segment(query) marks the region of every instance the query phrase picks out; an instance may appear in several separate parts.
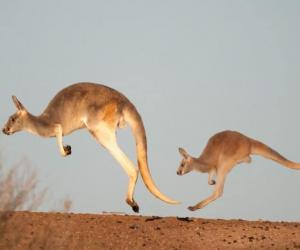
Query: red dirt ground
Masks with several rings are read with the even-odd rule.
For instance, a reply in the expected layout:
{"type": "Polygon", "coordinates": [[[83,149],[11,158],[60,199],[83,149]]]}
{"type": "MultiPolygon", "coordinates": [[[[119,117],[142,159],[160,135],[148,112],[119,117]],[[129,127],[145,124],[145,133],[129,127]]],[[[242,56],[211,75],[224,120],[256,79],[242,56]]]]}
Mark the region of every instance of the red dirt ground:
{"type": "Polygon", "coordinates": [[[300,223],[257,221],[253,222],[241,220],[216,220],[192,218],[160,217],[151,217],[105,214],[100,215],[90,214],[35,213],[29,212],[13,212],[7,214],[5,227],[0,236],[0,250],[13,249],[51,249],[55,250],[76,249],[80,250],[118,249],[221,249],[300,249],[300,223]]]}

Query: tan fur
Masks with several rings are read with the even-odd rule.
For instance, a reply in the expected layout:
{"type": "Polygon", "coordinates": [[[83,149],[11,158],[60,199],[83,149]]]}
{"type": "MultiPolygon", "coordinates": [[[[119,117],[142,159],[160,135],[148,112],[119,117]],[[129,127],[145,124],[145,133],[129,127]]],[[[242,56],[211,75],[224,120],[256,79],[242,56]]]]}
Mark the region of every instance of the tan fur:
{"type": "Polygon", "coordinates": [[[179,151],[183,157],[181,164],[177,171],[177,175],[182,175],[194,170],[210,174],[209,175],[208,183],[211,185],[216,185],[213,194],[204,200],[194,206],[188,207],[192,211],[202,208],[222,195],[226,176],[235,165],[242,163],[251,163],[251,155],[259,155],[277,162],[286,167],[294,169],[300,169],[300,164],[288,160],[271,148],[260,141],[252,139],[236,131],[223,131],[212,136],[209,140],[200,157],[196,158],[190,156],[184,149],[180,148],[179,151]],[[217,181],[212,180],[215,173],[217,176],[217,181]]]}
{"type": "Polygon", "coordinates": [[[116,102],[112,102],[103,107],[103,121],[104,121],[108,124],[113,127],[115,122],[118,118],[122,118],[119,116],[121,115],[117,113],[118,111],[118,107],[116,102]]]}
{"type": "Polygon", "coordinates": [[[17,98],[13,96],[13,100],[18,111],[10,117],[3,129],[3,132],[8,135],[23,130],[45,137],[56,137],[60,152],[63,157],[71,154],[71,146],[64,146],[62,140],[63,136],[69,134],[78,129],[87,128],[96,140],[107,149],[120,164],[129,176],[129,182],[126,200],[135,212],[138,212],[139,208],[133,197],[134,190],[138,175],[140,169],[142,178],[146,186],[151,193],[158,198],[170,204],[177,204],[178,202],[169,198],[160,192],[153,181],[148,167],[147,156],[147,144],[145,131],[141,117],[135,107],[124,95],[113,89],[103,85],[91,83],[77,83],[62,90],[52,99],[43,113],[39,116],[34,116],[28,112],[17,98]],[[119,147],[116,141],[116,128],[125,127],[126,123],[130,125],[136,140],[137,155],[139,168],[138,170],[119,147]]]}

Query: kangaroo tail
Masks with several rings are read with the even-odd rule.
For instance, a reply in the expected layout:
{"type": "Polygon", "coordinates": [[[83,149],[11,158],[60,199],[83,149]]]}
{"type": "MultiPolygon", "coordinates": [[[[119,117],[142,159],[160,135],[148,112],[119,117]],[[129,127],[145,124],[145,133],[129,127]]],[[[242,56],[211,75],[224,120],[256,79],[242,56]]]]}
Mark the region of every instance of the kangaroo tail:
{"type": "Polygon", "coordinates": [[[251,153],[253,154],[260,155],[268,159],[270,159],[277,162],[286,167],[293,169],[299,169],[300,171],[300,163],[293,162],[287,159],[280,154],[279,153],[263,143],[259,141],[251,139],[251,153]]]}
{"type": "Polygon", "coordinates": [[[136,143],[137,156],[138,162],[138,166],[140,170],[143,181],[148,189],[154,196],[167,203],[172,204],[179,204],[180,202],[174,200],[161,193],[155,184],[152,178],[148,167],[147,154],[147,143],[145,129],[141,118],[139,114],[134,105],[126,106],[123,111],[124,119],[130,126],[134,135],[136,143]]]}

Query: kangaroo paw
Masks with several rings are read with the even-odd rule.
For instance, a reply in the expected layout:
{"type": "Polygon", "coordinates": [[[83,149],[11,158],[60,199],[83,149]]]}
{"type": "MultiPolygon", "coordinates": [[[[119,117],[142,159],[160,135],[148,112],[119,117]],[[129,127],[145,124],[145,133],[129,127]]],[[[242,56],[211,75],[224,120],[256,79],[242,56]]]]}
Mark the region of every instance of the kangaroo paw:
{"type": "Polygon", "coordinates": [[[65,156],[70,155],[72,153],[71,148],[71,146],[67,145],[62,148],[64,148],[65,156]]]}
{"type": "Polygon", "coordinates": [[[212,180],[207,183],[210,185],[215,185],[216,183],[216,181],[214,180],[212,180]]]}

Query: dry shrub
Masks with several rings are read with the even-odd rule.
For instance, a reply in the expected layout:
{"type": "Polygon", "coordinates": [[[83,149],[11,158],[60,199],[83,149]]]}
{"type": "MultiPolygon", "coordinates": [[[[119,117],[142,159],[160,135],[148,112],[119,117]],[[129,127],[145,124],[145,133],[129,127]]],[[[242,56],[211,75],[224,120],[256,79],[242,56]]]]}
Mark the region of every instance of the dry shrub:
{"type": "MultiPolygon", "coordinates": [[[[22,249],[22,244],[20,243],[24,240],[23,225],[22,224],[15,228],[14,231],[13,241],[6,240],[5,234],[10,230],[10,220],[13,216],[15,211],[33,211],[38,209],[42,204],[45,198],[48,189],[43,189],[37,188],[38,180],[36,172],[31,166],[30,162],[24,158],[10,167],[4,166],[0,153],[0,249],[22,249]]],[[[32,237],[26,249],[52,249],[54,230],[50,224],[46,225],[32,237]]],[[[72,206],[72,201],[67,197],[60,205],[61,209],[58,210],[61,212],[69,212],[72,206]]]]}
{"type": "Polygon", "coordinates": [[[46,188],[38,192],[36,191],[37,181],[37,177],[36,173],[29,165],[28,161],[24,159],[16,164],[6,171],[2,165],[0,165],[0,211],[2,212],[24,210],[31,211],[38,208],[41,205],[46,193],[46,188]]]}
{"type": "Polygon", "coordinates": [[[73,202],[68,198],[67,197],[64,201],[63,206],[63,212],[67,213],[68,212],[70,211],[73,205],[73,202]]]}
{"type": "Polygon", "coordinates": [[[2,237],[9,222],[10,213],[14,211],[24,210],[31,211],[37,209],[41,205],[46,194],[46,189],[39,191],[36,190],[37,184],[37,177],[36,172],[31,168],[29,163],[27,159],[23,159],[9,168],[4,167],[3,161],[0,159],[0,237],[2,237]]]}

